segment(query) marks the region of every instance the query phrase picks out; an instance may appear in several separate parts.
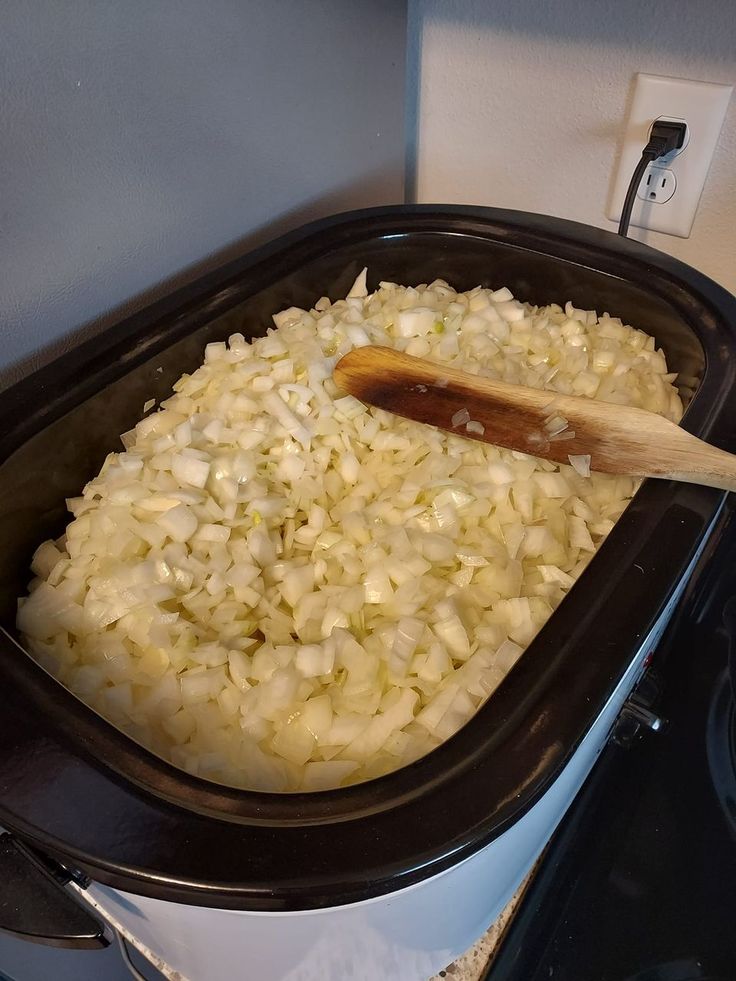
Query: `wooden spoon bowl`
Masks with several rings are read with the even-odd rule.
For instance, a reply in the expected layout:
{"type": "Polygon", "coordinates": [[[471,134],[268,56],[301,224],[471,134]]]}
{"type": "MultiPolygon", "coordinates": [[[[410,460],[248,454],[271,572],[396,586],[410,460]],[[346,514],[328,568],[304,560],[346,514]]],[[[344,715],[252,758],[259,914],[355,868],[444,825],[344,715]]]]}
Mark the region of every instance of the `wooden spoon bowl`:
{"type": "Polygon", "coordinates": [[[420,359],[386,347],[365,346],[349,352],[336,365],[333,376],[339,388],[362,401],[410,419],[435,426],[452,433],[567,464],[572,457],[589,457],[590,470],[625,475],[678,480],[736,491],[736,456],[705,443],[670,421],[648,410],[505,383],[420,359]]]}

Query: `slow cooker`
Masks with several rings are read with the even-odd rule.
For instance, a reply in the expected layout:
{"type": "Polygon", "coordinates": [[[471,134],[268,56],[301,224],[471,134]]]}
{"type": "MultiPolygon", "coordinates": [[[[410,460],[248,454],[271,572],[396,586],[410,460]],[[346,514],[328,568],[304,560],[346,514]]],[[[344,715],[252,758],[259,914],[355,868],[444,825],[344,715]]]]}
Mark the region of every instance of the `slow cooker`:
{"type": "Polygon", "coordinates": [[[646,481],[573,589],[486,705],[450,741],[406,768],[361,785],[328,792],[285,795],[241,791],[187,775],[130,740],[63,688],[22,650],[13,623],[35,545],[64,529],[66,497],[75,495],[138,419],[144,400],[165,398],[177,377],[199,365],[204,345],[238,330],[250,335],[265,332],[272,313],[287,306],[310,306],[319,296],[343,297],[362,266],[369,267],[369,286],[385,279],[408,284],[443,278],[459,289],[504,285],[531,303],[561,302],[610,313],[655,335],[688,403],[683,426],[700,437],[732,450],[736,389],[736,301],[715,283],[669,256],[600,230],[553,218],[485,208],[446,206],[400,206],[343,214],[314,223],[224,266],[91,339],[0,395],[0,616],[2,624],[0,743],[0,814],[13,871],[0,885],[17,899],[0,905],[5,927],[52,942],[94,944],[102,931],[64,928],[64,916],[84,915],[66,882],[73,882],[175,971],[191,981],[230,981],[238,976],[273,981],[426,978],[467,948],[497,916],[538,858],[594,764],[659,639],[723,509],[726,492],[666,481],[646,481]],[[33,897],[35,886],[17,891],[24,879],[48,886],[44,909],[25,909],[16,897],[33,897]]]}

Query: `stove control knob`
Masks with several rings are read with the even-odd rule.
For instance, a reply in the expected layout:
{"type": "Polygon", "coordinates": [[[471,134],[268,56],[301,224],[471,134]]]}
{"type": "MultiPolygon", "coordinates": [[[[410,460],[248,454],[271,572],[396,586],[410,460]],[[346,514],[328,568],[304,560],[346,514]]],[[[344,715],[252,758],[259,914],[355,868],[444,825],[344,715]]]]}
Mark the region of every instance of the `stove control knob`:
{"type": "Polygon", "coordinates": [[[665,723],[663,719],[650,709],[642,696],[641,686],[625,702],[617,719],[612,729],[610,737],[615,744],[624,748],[631,747],[644,728],[657,732],[661,731],[665,723]]]}
{"type": "Polygon", "coordinates": [[[632,698],[623,705],[622,714],[626,713],[641,724],[655,732],[661,730],[664,721],[658,716],[632,698]]]}

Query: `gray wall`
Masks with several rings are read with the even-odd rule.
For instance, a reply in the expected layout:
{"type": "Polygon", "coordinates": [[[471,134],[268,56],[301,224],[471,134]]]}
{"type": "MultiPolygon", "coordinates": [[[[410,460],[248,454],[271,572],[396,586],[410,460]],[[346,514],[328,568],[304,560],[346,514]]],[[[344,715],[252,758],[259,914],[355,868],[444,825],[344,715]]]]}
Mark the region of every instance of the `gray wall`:
{"type": "Polygon", "coordinates": [[[0,387],[112,319],[123,309],[134,308],[242,244],[256,244],[304,221],[343,209],[403,201],[405,4],[396,0],[37,0],[5,0],[0,20],[0,387]]]}

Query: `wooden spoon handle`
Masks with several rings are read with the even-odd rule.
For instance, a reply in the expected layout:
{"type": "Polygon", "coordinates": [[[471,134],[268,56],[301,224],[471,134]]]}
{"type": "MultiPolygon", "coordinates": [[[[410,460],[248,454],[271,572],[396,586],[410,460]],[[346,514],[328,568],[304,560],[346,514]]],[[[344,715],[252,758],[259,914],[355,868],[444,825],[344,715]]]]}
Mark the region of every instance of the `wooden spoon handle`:
{"type": "Polygon", "coordinates": [[[662,417],[647,410],[505,383],[420,359],[389,348],[367,346],[351,351],[336,364],[333,377],[340,389],[365,402],[410,419],[433,425],[453,433],[567,464],[571,455],[589,455],[591,470],[618,474],[678,480],[736,491],[736,456],[711,446],[662,417]],[[544,424],[553,416],[568,422],[565,430],[552,436],[544,424]]]}

